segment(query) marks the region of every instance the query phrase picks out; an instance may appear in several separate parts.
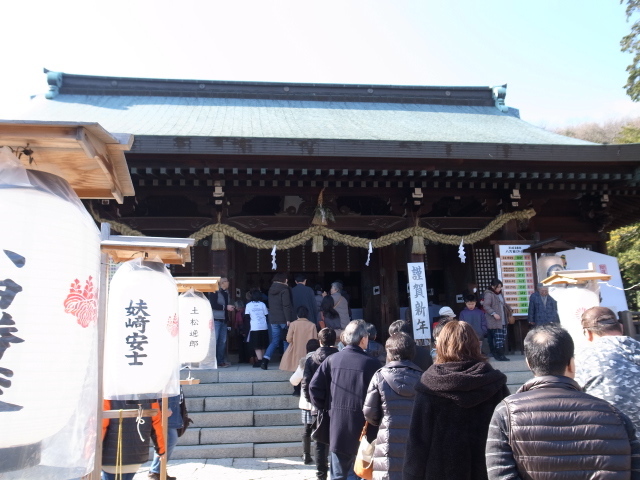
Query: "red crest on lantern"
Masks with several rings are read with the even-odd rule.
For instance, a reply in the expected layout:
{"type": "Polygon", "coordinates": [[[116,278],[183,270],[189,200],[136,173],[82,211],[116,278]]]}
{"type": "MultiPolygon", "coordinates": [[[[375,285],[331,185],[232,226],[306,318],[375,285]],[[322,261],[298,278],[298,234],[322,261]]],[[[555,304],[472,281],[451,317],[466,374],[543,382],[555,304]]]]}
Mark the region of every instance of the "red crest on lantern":
{"type": "Polygon", "coordinates": [[[80,282],[77,278],[71,285],[70,292],[64,302],[65,313],[69,313],[75,316],[79,325],[85,328],[97,321],[97,289],[92,280],[90,275],[85,284],[83,289],[80,282]]]}
{"type": "Polygon", "coordinates": [[[170,316],[167,323],[167,328],[172,337],[174,337],[178,335],[179,331],[179,322],[178,315],[175,313],[172,317],[170,316]]]}

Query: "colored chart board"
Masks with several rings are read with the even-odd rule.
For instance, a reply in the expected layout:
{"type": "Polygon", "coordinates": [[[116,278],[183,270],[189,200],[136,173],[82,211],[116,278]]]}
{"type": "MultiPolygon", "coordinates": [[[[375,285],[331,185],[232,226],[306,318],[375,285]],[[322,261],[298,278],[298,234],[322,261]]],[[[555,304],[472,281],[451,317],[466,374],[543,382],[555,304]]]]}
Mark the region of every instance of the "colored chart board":
{"type": "Polygon", "coordinates": [[[513,309],[514,315],[522,316],[526,316],[528,312],[529,297],[535,291],[534,274],[533,275],[534,264],[532,254],[523,252],[530,245],[499,245],[499,257],[497,261],[498,270],[503,284],[503,295],[507,304],[513,309]]]}

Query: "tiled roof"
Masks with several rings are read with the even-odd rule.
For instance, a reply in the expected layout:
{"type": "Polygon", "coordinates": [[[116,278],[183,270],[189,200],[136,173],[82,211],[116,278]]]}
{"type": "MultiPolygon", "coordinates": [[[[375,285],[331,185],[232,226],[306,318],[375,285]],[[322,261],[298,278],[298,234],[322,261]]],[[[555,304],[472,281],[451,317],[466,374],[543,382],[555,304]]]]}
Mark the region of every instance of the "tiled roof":
{"type": "Polygon", "coordinates": [[[517,110],[510,108],[505,114],[493,106],[448,105],[413,103],[389,103],[357,101],[324,101],[248,98],[226,98],[183,96],[102,95],[66,94],[62,92],[50,100],[40,96],[35,97],[17,119],[53,121],[97,122],[110,131],[152,136],[275,138],[402,141],[413,142],[467,142],[513,144],[572,145],[588,145],[591,143],[555,134],[520,120],[517,110]]]}

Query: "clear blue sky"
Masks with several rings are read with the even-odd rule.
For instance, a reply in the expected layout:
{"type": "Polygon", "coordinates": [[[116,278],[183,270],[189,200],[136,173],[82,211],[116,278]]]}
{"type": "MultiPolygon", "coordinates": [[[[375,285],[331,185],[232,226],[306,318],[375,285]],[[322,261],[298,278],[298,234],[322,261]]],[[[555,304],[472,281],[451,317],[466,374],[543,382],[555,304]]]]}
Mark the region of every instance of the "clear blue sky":
{"type": "Polygon", "coordinates": [[[61,0],[57,2],[22,0],[2,4],[2,74],[0,78],[0,118],[6,118],[16,102],[48,89],[42,68],[80,74],[164,78],[331,83],[434,85],[493,85],[508,83],[507,104],[520,109],[523,120],[550,127],[640,115],[640,105],[630,101],[623,90],[629,56],[619,51],[619,40],[630,30],[622,5],[616,0],[332,0],[315,1],[293,0],[114,1],[106,2],[61,0]]]}

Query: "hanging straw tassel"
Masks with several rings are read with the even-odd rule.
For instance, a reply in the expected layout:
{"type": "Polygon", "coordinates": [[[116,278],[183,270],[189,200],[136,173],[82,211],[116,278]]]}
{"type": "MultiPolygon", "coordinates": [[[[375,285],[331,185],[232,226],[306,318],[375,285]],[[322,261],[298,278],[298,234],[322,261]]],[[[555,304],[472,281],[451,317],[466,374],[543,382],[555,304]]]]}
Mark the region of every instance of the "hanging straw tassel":
{"type": "Polygon", "coordinates": [[[422,255],[426,254],[426,249],[424,243],[424,238],[421,236],[413,236],[412,239],[412,248],[411,253],[414,254],[422,255]]]}
{"type": "Polygon", "coordinates": [[[317,204],[314,211],[314,216],[312,220],[312,225],[319,225],[326,226],[329,221],[334,222],[335,218],[330,208],[323,206],[323,197],[324,187],[320,193],[318,197],[317,204]]]}
{"type": "Polygon", "coordinates": [[[213,232],[211,236],[211,251],[222,251],[226,250],[226,246],[225,237],[224,233],[220,232],[213,232]]]}
{"type": "Polygon", "coordinates": [[[314,235],[312,241],[312,252],[315,253],[322,253],[324,250],[324,239],[322,235],[314,235]]]}

